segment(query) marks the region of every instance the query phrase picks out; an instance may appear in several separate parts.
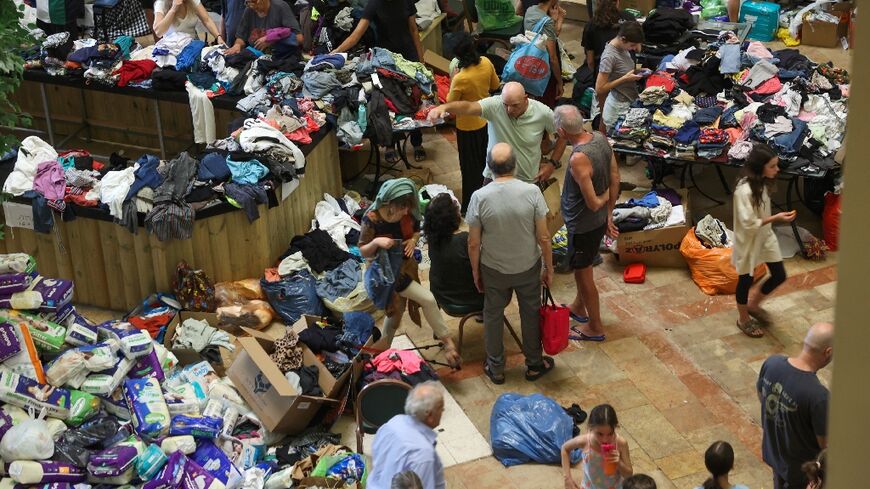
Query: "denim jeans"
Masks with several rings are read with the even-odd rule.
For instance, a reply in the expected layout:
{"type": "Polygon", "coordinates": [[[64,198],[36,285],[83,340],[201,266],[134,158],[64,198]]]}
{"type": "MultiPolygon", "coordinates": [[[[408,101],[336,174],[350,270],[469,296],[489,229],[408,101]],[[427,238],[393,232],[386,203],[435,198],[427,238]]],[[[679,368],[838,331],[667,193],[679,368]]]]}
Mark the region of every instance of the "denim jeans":
{"type": "Polygon", "coordinates": [[[393,292],[403,257],[403,248],[400,246],[395,246],[390,249],[380,249],[374,259],[366,270],[364,279],[366,291],[376,307],[383,310],[389,302],[393,292]]]}

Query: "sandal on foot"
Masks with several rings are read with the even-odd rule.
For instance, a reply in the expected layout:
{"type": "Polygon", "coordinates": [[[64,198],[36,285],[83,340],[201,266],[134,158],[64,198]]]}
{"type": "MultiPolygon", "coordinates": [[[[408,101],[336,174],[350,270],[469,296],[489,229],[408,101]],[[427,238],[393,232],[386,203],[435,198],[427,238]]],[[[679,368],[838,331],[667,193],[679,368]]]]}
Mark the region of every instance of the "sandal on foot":
{"type": "Polygon", "coordinates": [[[485,363],[483,370],[486,375],[492,383],[497,385],[501,385],[505,383],[505,375],[497,375],[492,372],[488,363],[485,363]]]}
{"type": "Polygon", "coordinates": [[[576,329],[571,329],[577,335],[569,335],[569,339],[577,340],[580,341],[601,342],[605,341],[606,337],[604,334],[600,335],[588,335],[576,329]]]}
{"type": "Polygon", "coordinates": [[[757,320],[761,325],[766,326],[772,324],[772,318],[770,314],[766,310],[762,308],[757,308],[759,309],[749,311],[749,315],[753,318],[757,320]]]}
{"type": "Polygon", "coordinates": [[[528,381],[535,381],[539,379],[548,373],[554,368],[555,364],[554,359],[548,356],[544,356],[542,359],[542,365],[534,367],[527,368],[525,375],[525,379],[528,381]]]}
{"type": "MultiPolygon", "coordinates": [[[[587,323],[590,321],[589,320],[588,316],[581,316],[577,314],[576,314],[569,309],[570,318],[575,321],[581,323],[587,323]]],[[[569,306],[566,304],[561,304],[562,307],[568,308],[569,306]]]]}
{"type": "Polygon", "coordinates": [[[426,160],[427,156],[425,149],[421,146],[419,146],[414,148],[414,158],[416,162],[420,162],[426,160]]]}
{"type": "Polygon", "coordinates": [[[384,159],[387,163],[394,164],[399,162],[400,158],[396,150],[391,148],[386,150],[384,155],[384,159]]]}
{"type": "Polygon", "coordinates": [[[759,338],[764,335],[764,331],[760,328],[757,320],[751,317],[750,320],[743,324],[740,323],[739,318],[736,322],[737,327],[745,334],[750,337],[755,338],[759,338]]]}

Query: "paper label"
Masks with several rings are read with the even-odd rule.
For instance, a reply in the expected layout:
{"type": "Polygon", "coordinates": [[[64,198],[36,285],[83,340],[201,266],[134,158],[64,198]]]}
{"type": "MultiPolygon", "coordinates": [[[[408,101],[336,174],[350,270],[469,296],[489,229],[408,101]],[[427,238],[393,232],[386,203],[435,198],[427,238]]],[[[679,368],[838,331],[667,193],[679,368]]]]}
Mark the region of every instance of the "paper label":
{"type": "Polygon", "coordinates": [[[28,205],[11,202],[3,202],[3,208],[6,220],[5,222],[7,227],[14,227],[32,230],[34,229],[32,206],[28,205]]]}

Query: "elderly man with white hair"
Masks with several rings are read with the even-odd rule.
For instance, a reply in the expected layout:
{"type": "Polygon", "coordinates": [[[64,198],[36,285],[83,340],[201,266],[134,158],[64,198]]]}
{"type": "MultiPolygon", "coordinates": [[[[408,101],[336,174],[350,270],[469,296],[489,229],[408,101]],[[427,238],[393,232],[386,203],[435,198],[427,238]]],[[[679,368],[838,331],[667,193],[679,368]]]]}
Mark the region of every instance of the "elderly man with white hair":
{"type": "Polygon", "coordinates": [[[409,393],[405,403],[405,414],[396,416],[380,427],[375,436],[372,451],[372,462],[373,468],[367,479],[366,489],[390,489],[395,475],[405,471],[414,471],[422,482],[423,489],[446,489],[442,463],[435,448],[437,434],[434,430],[440,423],[444,408],[443,389],[437,382],[430,381],[416,385],[409,393]]]}
{"type": "MultiPolygon", "coordinates": [[[[565,150],[565,141],[559,138],[553,146],[549,136],[555,133],[552,110],[541,102],[529,99],[522,85],[516,82],[508,82],[504,87],[501,94],[489,97],[476,102],[460,101],[451,102],[435,107],[430,113],[429,118],[434,121],[450,114],[481,117],[488,121],[488,140],[487,155],[497,143],[508,143],[516,153],[517,164],[515,177],[523,182],[530,183],[545,181],[550,178],[565,150]],[[543,153],[549,153],[552,147],[551,157],[543,158],[543,153]]],[[[486,183],[495,178],[487,166],[483,173],[486,183]]]]}

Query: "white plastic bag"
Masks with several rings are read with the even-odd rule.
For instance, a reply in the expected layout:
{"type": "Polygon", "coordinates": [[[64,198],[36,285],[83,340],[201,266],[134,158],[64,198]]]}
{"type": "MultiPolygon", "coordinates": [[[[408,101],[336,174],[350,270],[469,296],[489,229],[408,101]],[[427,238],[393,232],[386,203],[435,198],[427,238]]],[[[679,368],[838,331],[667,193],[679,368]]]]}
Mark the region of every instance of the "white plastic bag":
{"type": "Polygon", "coordinates": [[[19,424],[14,426],[5,434],[0,442],[0,456],[7,463],[18,460],[46,460],[54,455],[54,442],[51,429],[46,421],[41,419],[28,419],[19,424]]]}

